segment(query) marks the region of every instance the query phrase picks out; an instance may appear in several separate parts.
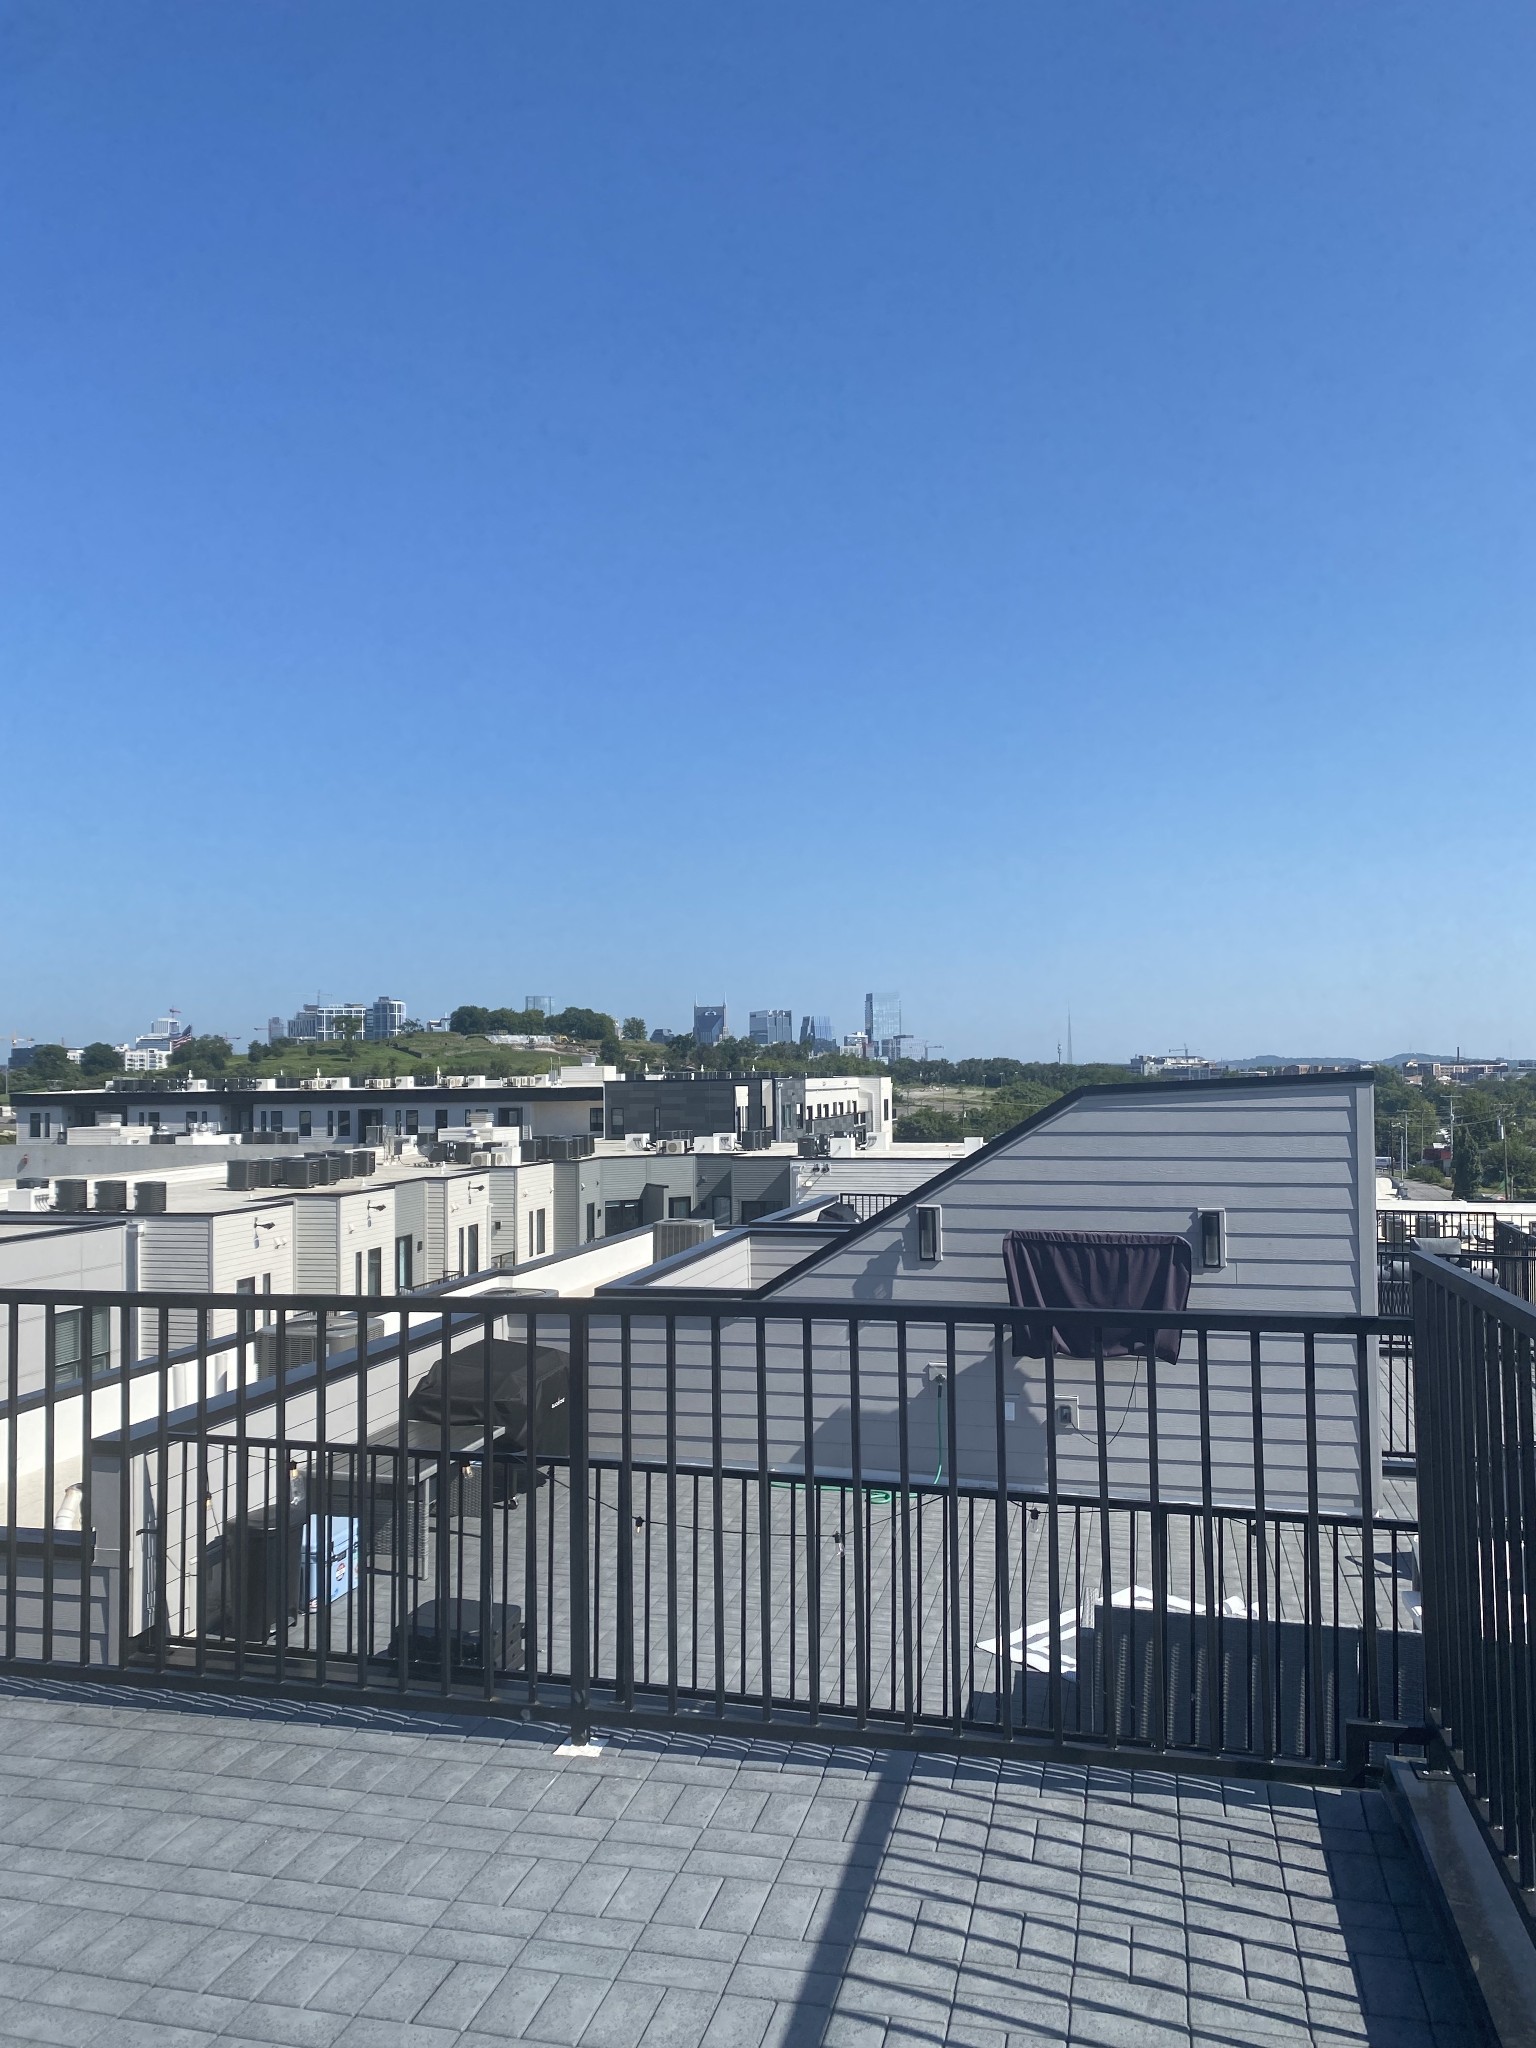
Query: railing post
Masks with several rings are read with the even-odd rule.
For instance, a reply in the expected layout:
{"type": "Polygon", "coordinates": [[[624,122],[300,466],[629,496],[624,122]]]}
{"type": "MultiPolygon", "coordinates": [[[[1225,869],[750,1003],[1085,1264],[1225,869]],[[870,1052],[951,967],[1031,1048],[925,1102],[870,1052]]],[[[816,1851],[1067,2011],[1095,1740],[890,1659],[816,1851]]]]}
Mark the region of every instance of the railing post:
{"type": "Polygon", "coordinates": [[[591,1675],[589,1530],[588,1393],[588,1325],[585,1314],[573,1304],[570,1310],[569,1465],[570,1640],[570,1745],[583,1747],[591,1741],[591,1675]]]}

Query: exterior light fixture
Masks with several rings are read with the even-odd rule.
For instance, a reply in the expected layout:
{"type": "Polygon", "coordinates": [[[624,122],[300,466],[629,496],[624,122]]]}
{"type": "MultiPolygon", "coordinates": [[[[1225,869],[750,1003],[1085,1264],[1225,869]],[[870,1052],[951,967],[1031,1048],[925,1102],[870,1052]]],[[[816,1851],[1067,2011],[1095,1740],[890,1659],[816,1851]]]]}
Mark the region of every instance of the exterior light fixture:
{"type": "Polygon", "coordinates": [[[926,1263],[937,1263],[942,1257],[942,1208],[938,1205],[919,1205],[916,1209],[918,1252],[919,1259],[926,1263]]]}
{"type": "Polygon", "coordinates": [[[1226,1263],[1226,1212],[1220,1209],[1202,1210],[1198,1214],[1199,1237],[1202,1265],[1205,1270],[1222,1269],[1226,1263]]]}

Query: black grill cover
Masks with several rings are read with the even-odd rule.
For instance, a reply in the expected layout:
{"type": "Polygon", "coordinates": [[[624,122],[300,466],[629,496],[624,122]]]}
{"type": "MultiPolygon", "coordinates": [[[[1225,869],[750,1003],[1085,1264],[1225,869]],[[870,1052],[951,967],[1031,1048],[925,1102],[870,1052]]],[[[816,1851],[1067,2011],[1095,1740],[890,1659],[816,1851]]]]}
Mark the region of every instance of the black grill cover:
{"type": "MultiPolygon", "coordinates": [[[[446,1375],[441,1357],[414,1390],[406,1411],[411,1422],[440,1427],[446,1382],[449,1430],[485,1432],[485,1357],[483,1338],[452,1353],[446,1375]]],[[[523,1342],[493,1340],[491,1346],[492,1431],[501,1450],[526,1453],[528,1416],[528,1346],[523,1342]]],[[[539,1345],[535,1355],[536,1453],[560,1457],[569,1451],[568,1406],[570,1360],[567,1352],[539,1345]]]]}
{"type": "MultiPolygon", "coordinates": [[[[1181,1236],[1145,1233],[1032,1230],[1005,1234],[1004,1257],[1012,1306],[1052,1313],[1021,1318],[1016,1353],[1044,1358],[1049,1330],[1057,1354],[1075,1357],[1093,1357],[1096,1326],[1100,1327],[1105,1358],[1147,1354],[1148,1334],[1110,1319],[1115,1311],[1185,1311],[1193,1264],[1190,1243],[1181,1236]]],[[[1180,1331],[1174,1328],[1156,1332],[1156,1356],[1171,1363],[1179,1359],[1180,1331]]]]}

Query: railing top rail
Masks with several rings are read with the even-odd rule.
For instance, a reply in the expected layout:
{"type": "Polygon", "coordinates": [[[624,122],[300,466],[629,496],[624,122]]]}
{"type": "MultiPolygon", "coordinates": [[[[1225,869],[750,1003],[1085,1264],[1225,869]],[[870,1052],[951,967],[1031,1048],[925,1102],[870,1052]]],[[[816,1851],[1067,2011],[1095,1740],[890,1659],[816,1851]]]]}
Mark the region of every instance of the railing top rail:
{"type": "MultiPolygon", "coordinates": [[[[0,1289],[0,1308],[105,1306],[160,1312],[226,1311],[267,1322],[276,1315],[410,1315],[415,1321],[432,1314],[471,1319],[512,1314],[584,1321],[641,1317],[657,1320],[763,1319],[783,1323],[834,1322],[948,1324],[993,1328],[1064,1315],[1146,1332],[1178,1330],[1187,1333],[1395,1335],[1410,1327],[1408,1318],[1338,1312],[1290,1312],[1235,1309],[1191,1311],[1056,1308],[1047,1310],[1019,1307],[1005,1302],[820,1300],[763,1297],[712,1290],[656,1292],[650,1289],[605,1292],[600,1298],[490,1289],[471,1295],[262,1294],[185,1291],[55,1288],[51,1289],[0,1289]]],[[[1443,1270],[1444,1260],[1434,1259],[1433,1270],[1443,1270]]]]}

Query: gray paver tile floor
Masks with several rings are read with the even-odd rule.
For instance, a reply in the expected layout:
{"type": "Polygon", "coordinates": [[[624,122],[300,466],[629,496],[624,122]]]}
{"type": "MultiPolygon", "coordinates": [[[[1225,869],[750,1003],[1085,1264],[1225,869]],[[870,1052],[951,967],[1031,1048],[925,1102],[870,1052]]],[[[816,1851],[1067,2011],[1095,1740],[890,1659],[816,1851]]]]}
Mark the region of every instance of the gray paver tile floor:
{"type": "Polygon", "coordinates": [[[297,2048],[489,2048],[512,2039],[572,2048],[1007,2048],[1057,2043],[1102,2047],[1471,2048],[1482,2040],[1412,1862],[1381,1796],[1126,1770],[624,1735],[594,1758],[557,1758],[558,1731],[372,1709],[301,1707],[0,1679],[0,2041],[156,2048],[267,2042],[297,2048]]]}

